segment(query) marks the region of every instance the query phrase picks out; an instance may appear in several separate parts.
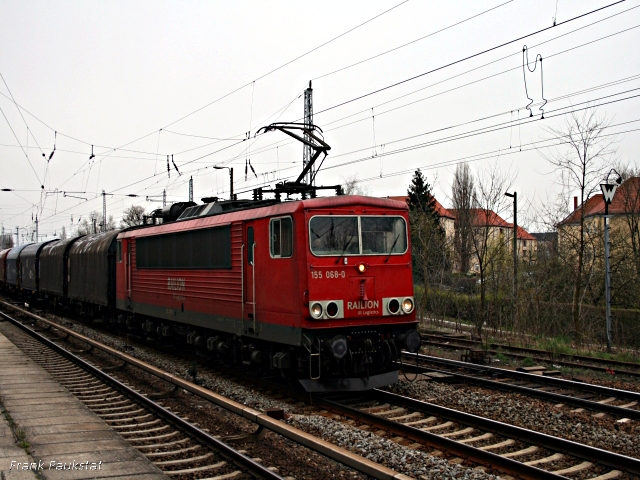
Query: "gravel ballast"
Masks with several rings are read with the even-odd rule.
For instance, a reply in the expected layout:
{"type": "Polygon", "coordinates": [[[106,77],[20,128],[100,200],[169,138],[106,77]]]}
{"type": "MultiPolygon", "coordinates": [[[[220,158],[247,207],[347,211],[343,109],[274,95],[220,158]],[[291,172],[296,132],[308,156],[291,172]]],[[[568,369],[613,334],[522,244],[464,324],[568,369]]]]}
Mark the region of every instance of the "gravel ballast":
{"type": "MultiPolygon", "coordinates": [[[[370,432],[315,414],[299,415],[313,409],[302,404],[293,404],[271,397],[239,383],[212,373],[203,372],[198,375],[198,384],[226,397],[261,411],[270,408],[282,408],[288,415],[288,422],[294,426],[399,472],[416,478],[435,479],[443,478],[478,479],[491,479],[500,478],[484,471],[449,462],[446,458],[437,457],[415,449],[401,445],[370,432]]],[[[191,380],[187,372],[191,364],[188,360],[177,359],[150,347],[138,345],[132,346],[122,339],[110,334],[98,331],[78,323],[61,320],[62,325],[90,338],[151,364],[179,377],[191,380]]],[[[285,467],[280,472],[302,479],[341,477],[345,474],[357,479],[361,475],[317,454],[293,445],[287,440],[268,434],[278,447],[291,454],[287,464],[299,466],[290,469],[285,467]],[[309,466],[316,471],[315,475],[309,476],[309,466]]],[[[199,419],[194,410],[203,408],[191,405],[190,419],[210,428],[213,434],[216,422],[215,418],[199,419]]],[[[179,410],[184,411],[192,401],[203,402],[192,395],[186,395],[180,403],[179,410]]],[[[237,422],[243,431],[247,430],[246,420],[238,418],[237,422]]],[[[236,422],[226,418],[226,427],[236,422]]],[[[173,404],[173,400],[164,400],[164,405],[173,404]]],[[[204,408],[208,414],[212,413],[213,408],[204,408]]],[[[115,376],[130,377],[126,372],[115,376]]],[[[227,417],[232,416],[226,412],[219,412],[227,417]]],[[[263,457],[267,455],[256,453],[263,457]]]]}
{"type": "Polygon", "coordinates": [[[387,388],[391,392],[432,403],[547,434],[633,457],[640,458],[640,443],[638,439],[640,432],[636,421],[620,424],[613,417],[594,418],[592,412],[573,413],[570,407],[557,408],[551,403],[513,393],[499,392],[471,386],[445,384],[432,381],[420,381],[415,383],[401,382],[387,388]]]}

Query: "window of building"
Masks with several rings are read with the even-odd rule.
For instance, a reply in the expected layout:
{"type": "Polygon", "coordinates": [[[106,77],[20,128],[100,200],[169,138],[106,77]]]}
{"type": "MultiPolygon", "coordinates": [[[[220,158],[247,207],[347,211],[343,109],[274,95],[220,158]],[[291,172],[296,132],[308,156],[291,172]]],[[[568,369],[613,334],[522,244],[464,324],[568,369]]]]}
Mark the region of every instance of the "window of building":
{"type": "Polygon", "coordinates": [[[272,257],[277,258],[287,258],[292,256],[293,233],[292,228],[292,220],[289,216],[284,218],[272,219],[270,223],[270,252],[272,257]]]}
{"type": "Polygon", "coordinates": [[[122,262],[122,241],[120,240],[118,240],[116,244],[117,256],[117,261],[118,263],[122,262]]]}

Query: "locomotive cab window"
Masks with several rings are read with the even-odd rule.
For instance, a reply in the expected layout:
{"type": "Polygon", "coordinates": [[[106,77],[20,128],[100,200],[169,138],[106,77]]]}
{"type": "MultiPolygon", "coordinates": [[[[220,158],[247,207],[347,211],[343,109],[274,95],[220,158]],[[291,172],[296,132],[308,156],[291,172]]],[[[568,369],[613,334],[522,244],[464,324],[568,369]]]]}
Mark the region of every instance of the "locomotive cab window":
{"type": "Polygon", "coordinates": [[[116,254],[117,262],[120,263],[122,262],[122,241],[120,240],[118,240],[116,244],[116,254]]]}
{"type": "Polygon", "coordinates": [[[315,216],[310,219],[309,228],[310,249],[313,254],[319,256],[375,255],[404,254],[408,247],[406,222],[404,218],[399,216],[315,216]]]}
{"type": "Polygon", "coordinates": [[[293,241],[292,220],[289,216],[284,218],[272,219],[270,223],[270,253],[273,258],[287,258],[292,256],[292,245],[293,241]]]}
{"type": "Polygon", "coordinates": [[[362,254],[401,254],[405,252],[407,248],[406,226],[403,218],[399,217],[389,217],[385,216],[381,217],[363,217],[361,219],[362,254]]]}

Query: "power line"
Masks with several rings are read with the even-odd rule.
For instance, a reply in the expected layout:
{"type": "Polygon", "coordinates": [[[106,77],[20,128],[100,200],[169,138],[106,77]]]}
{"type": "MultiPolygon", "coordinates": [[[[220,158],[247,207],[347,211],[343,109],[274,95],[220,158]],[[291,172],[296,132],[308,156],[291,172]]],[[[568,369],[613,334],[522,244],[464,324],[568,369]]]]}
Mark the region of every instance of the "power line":
{"type": "MultiPolygon", "coordinates": [[[[517,53],[511,54],[450,77],[408,93],[354,113],[326,123],[324,127],[340,121],[369,111],[373,108],[377,108],[418,92],[449,81],[513,56],[520,55],[521,51],[517,53]]],[[[515,70],[519,70],[522,66],[517,66],[452,88],[381,112],[376,113],[377,116],[383,115],[447,93],[493,78],[515,70]]],[[[640,27],[640,25],[637,25],[581,44],[546,56],[546,60],[557,56],[612,37],[640,27]]],[[[531,48],[539,46],[609,19],[639,7],[639,5],[594,22],[532,46],[531,48]]],[[[277,142],[258,150],[254,151],[254,154],[261,153],[274,149],[269,147],[280,144],[283,146],[293,144],[296,142],[285,140],[283,145],[283,141],[277,142]]],[[[357,123],[369,120],[371,116],[369,116],[329,129],[325,129],[325,132],[330,132],[357,123]]]]}
{"type": "Polygon", "coordinates": [[[275,68],[247,83],[226,94],[207,104],[176,120],[163,127],[163,128],[167,128],[199,112],[237,92],[272,74],[317,50],[352,32],[391,11],[408,2],[408,0],[403,0],[402,2],[369,19],[350,29],[338,35],[316,47],[275,68]]]}
{"type": "MultiPolygon", "coordinates": [[[[569,143],[568,141],[562,141],[554,144],[546,145],[540,147],[534,146],[540,143],[563,138],[560,136],[534,142],[522,145],[531,147],[529,148],[517,149],[501,149],[468,156],[452,160],[440,162],[434,164],[419,166],[400,171],[392,172],[385,174],[381,177],[377,175],[375,176],[356,181],[358,183],[392,177],[411,173],[417,169],[438,168],[493,158],[497,154],[503,156],[533,151],[539,148],[549,148],[569,143]]],[[[626,133],[639,132],[640,128],[636,128],[619,132],[603,135],[603,137],[610,136],[615,136],[626,133]]],[[[610,127],[633,123],[640,121],[640,119],[636,119],[628,122],[624,122],[620,124],[612,125],[610,127]]]]}
{"type": "Polygon", "coordinates": [[[4,112],[0,106],[0,111],[4,117],[8,125],[21,148],[32,170],[38,181],[38,185],[42,185],[42,183],[29,158],[28,155],[25,150],[17,136],[4,112]]]}
{"type": "Polygon", "coordinates": [[[28,133],[30,133],[42,155],[43,156],[45,155],[37,140],[34,135],[30,131],[29,126],[24,117],[21,110],[18,106],[8,86],[8,85],[1,72],[0,71],[0,76],[7,89],[12,100],[16,106],[19,113],[24,122],[27,127],[28,133]]]}
{"type": "MultiPolygon", "coordinates": [[[[533,119],[527,118],[517,123],[507,122],[451,136],[402,148],[389,152],[385,152],[377,157],[368,156],[334,165],[326,167],[325,170],[332,169],[368,160],[377,158],[381,156],[387,156],[450,142],[464,139],[509,128],[539,121],[539,119],[534,117],[533,119]]],[[[563,112],[552,115],[552,113],[574,107],[562,107],[558,109],[549,111],[545,118],[552,118],[584,110],[590,108],[594,108],[640,97],[640,93],[631,96],[594,105],[588,105],[582,108],[572,110],[568,112],[563,112]]],[[[586,102],[580,102],[583,104],[588,104],[595,100],[591,100],[586,102]]],[[[602,99],[610,97],[610,96],[600,98],[602,99]]],[[[639,88],[633,90],[640,90],[639,88]]],[[[596,101],[601,99],[595,99],[596,101]]]]}
{"type": "MultiPolygon", "coordinates": [[[[444,139],[440,139],[425,143],[400,149],[390,152],[386,152],[381,156],[385,156],[412,150],[418,148],[422,148],[444,142],[445,141],[450,141],[457,140],[471,136],[474,136],[483,133],[489,133],[489,132],[511,127],[510,121],[490,127],[485,127],[478,130],[452,136],[444,139]]],[[[183,164],[184,165],[191,163],[211,155],[227,149],[235,145],[239,145],[243,140],[233,145],[225,147],[219,150],[197,158],[183,164]]],[[[353,163],[369,159],[372,157],[365,157],[365,158],[348,162],[330,167],[325,168],[327,169],[336,168],[353,163]]],[[[141,180],[115,190],[113,191],[118,191],[131,186],[152,178],[158,175],[155,175],[141,180]]],[[[558,115],[550,115],[555,111],[563,110],[570,107],[564,107],[560,109],[550,111],[548,117],[550,118],[558,115]]],[[[613,94],[605,97],[601,97],[597,99],[593,99],[588,102],[582,102],[587,103],[611,97],[613,94]]],[[[617,100],[616,101],[624,100],[636,97],[629,97],[629,98],[617,100]]],[[[523,123],[528,123],[532,120],[520,122],[523,123]]],[[[626,92],[621,92],[615,95],[619,95],[626,92]]],[[[407,140],[405,139],[397,140],[399,141],[407,140]]],[[[434,132],[426,132],[430,134],[434,132]]],[[[66,211],[62,211],[59,213],[63,213],[66,211]]],[[[606,103],[612,103],[611,101],[606,103]]],[[[409,137],[414,139],[415,137],[409,137]]],[[[76,208],[74,206],[70,208],[76,208]]],[[[567,112],[562,113],[566,114],[567,112]]]]}
{"type": "MultiPolygon", "coordinates": [[[[520,65],[467,83],[408,103],[376,114],[379,115],[400,109],[420,102],[429,99],[478,83],[482,81],[520,69],[520,65]]],[[[376,108],[398,100],[418,92],[449,81],[484,67],[516,55],[521,55],[521,50],[520,52],[508,55],[496,60],[437,82],[400,96],[373,106],[372,108],[376,108]]],[[[571,51],[612,37],[632,30],[640,27],[640,24],[605,36],[604,36],[558,52],[545,56],[546,60],[571,51]]],[[[602,19],[589,25],[581,27],[575,30],[534,45],[530,48],[534,48],[582,29],[607,19],[602,19]]],[[[324,124],[326,126],[340,121],[369,111],[370,107],[357,112],[324,124]]],[[[338,128],[356,123],[362,121],[368,120],[368,117],[337,127],[338,128]]],[[[640,5],[628,9],[624,12],[640,7],[640,5]]],[[[328,132],[337,128],[326,130],[328,132]]],[[[615,14],[608,19],[620,14],[615,14]]]]}
{"type": "Polygon", "coordinates": [[[497,9],[512,2],[514,0],[508,0],[508,1],[477,14],[430,33],[421,37],[388,50],[365,59],[340,68],[313,78],[312,81],[315,81],[345,70],[349,69],[355,66],[362,64],[413,44],[464,23],[497,9]]]}
{"type": "MultiPolygon", "coordinates": [[[[414,150],[452,141],[460,140],[486,133],[489,133],[524,124],[532,123],[539,120],[527,118],[522,120],[505,122],[490,126],[435,140],[401,148],[375,156],[368,156],[334,165],[324,168],[327,170],[338,168],[348,165],[382,157],[414,150]]],[[[640,97],[640,94],[620,99],[602,103],[598,105],[588,105],[592,102],[597,101],[630,92],[640,90],[640,88],[637,88],[615,94],[601,97],[577,104],[587,104],[582,108],[574,108],[576,105],[564,107],[549,111],[546,118],[551,118],[583,110],[587,108],[592,108],[635,98],[640,97]],[[571,107],[574,110],[562,112],[561,111],[571,107]]],[[[454,127],[445,127],[445,128],[390,142],[384,144],[395,143],[420,136],[439,131],[446,130],[454,127]]],[[[483,118],[484,119],[491,118],[503,114],[499,114],[483,118]]],[[[630,122],[625,122],[611,126],[616,126],[623,125],[630,122]]],[[[206,167],[195,171],[200,171],[208,168],[206,167]]],[[[371,147],[367,147],[361,150],[367,150],[371,147]]],[[[290,169],[295,167],[284,168],[284,170],[290,169]]],[[[190,172],[191,175],[196,172],[190,172]]]]}
{"type": "Polygon", "coordinates": [[[176,132],[164,129],[161,129],[161,131],[177,135],[198,138],[213,140],[220,141],[235,141],[239,140],[238,136],[234,137],[224,138],[218,138],[196,135],[177,132],[176,132]]]}
{"type": "MultiPolygon", "coordinates": [[[[500,113],[490,115],[476,119],[425,132],[400,139],[391,141],[386,141],[384,145],[388,145],[401,142],[423,136],[454,129],[466,125],[483,121],[501,116],[507,114],[514,110],[508,110],[500,113]]],[[[563,108],[549,111],[552,112],[568,108],[572,108],[579,105],[612,97],[639,90],[640,90],[640,87],[590,100],[587,102],[581,102],[570,107],[561,107],[563,108]]],[[[370,149],[372,147],[368,146],[363,148],[340,154],[332,156],[333,159],[343,156],[349,155],[370,149]]],[[[512,120],[497,125],[517,126],[523,124],[526,122],[517,123],[512,120]]],[[[548,102],[553,102],[574,95],[567,95],[548,100],[548,102]]],[[[575,95],[583,93],[585,91],[579,91],[575,95]]],[[[483,127],[481,130],[485,128],[494,128],[492,127],[483,127]]],[[[540,103],[536,103],[535,106],[541,105],[540,103]]]]}
{"type": "Polygon", "coordinates": [[[554,28],[568,23],[621,3],[626,0],[620,0],[603,7],[598,8],[564,21],[550,27],[547,27],[506,42],[465,57],[406,79],[378,89],[332,106],[315,113],[315,115],[323,113],[345,105],[370,96],[395,87],[433,73],[466,61],[511,44],[554,28]]]}
{"type": "MultiPolygon", "coordinates": [[[[452,165],[459,163],[464,163],[470,161],[476,161],[488,158],[492,158],[497,152],[501,152],[502,156],[509,154],[519,153],[533,150],[538,147],[527,149],[519,149],[518,151],[507,149],[502,149],[490,152],[486,152],[439,163],[425,166],[423,167],[414,167],[410,169],[388,173],[381,177],[377,176],[361,180],[359,182],[382,178],[386,178],[400,175],[411,172],[417,168],[430,168],[452,165]]],[[[583,110],[587,108],[591,108],[591,105],[583,108],[577,109],[567,112],[551,115],[552,110],[546,118],[550,118],[583,110]]],[[[557,139],[562,137],[554,137],[534,142],[530,142],[521,146],[531,146],[557,139]]],[[[639,119],[629,121],[611,125],[606,128],[610,128],[640,121],[639,119]]],[[[615,102],[639,97],[640,95],[635,96],[613,101],[593,106],[596,107],[615,102]]],[[[616,135],[631,132],[640,131],[640,129],[632,129],[622,132],[618,132],[610,135],[616,135]]],[[[402,153],[410,150],[407,148],[391,152],[388,154],[402,153]]],[[[58,212],[58,214],[65,213],[78,205],[75,205],[65,210],[58,212]]],[[[545,146],[544,148],[560,145],[567,142],[561,142],[554,145],[545,146]]],[[[422,148],[429,145],[422,145],[420,146],[412,147],[411,150],[417,148],[422,148]]],[[[45,222],[56,215],[41,220],[41,224],[45,222]]],[[[331,167],[329,168],[335,168],[346,165],[347,163],[331,167]]],[[[361,159],[361,161],[370,159],[373,157],[368,157],[361,159]]],[[[262,184],[258,184],[258,186],[263,186],[269,184],[263,182],[262,184]]],[[[100,198],[97,194],[95,198],[88,200],[90,201],[100,198]]],[[[293,176],[283,177],[282,180],[294,177],[293,176]]],[[[532,121],[528,119],[523,123],[529,123],[532,121]]],[[[509,126],[504,126],[498,129],[509,128],[509,126]]],[[[472,134],[475,135],[489,132],[481,132],[479,133],[472,134]]],[[[348,163],[356,163],[352,161],[348,163]]],[[[387,152],[383,155],[386,156],[387,152]]]]}

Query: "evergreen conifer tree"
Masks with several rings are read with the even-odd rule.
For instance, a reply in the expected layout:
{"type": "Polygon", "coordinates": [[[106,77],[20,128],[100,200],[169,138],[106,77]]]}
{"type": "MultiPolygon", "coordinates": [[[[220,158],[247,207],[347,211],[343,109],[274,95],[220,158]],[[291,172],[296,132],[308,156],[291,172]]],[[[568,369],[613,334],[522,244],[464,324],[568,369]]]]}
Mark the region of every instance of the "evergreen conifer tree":
{"type": "Polygon", "coordinates": [[[427,181],[419,168],[415,172],[408,190],[408,198],[407,202],[411,212],[425,215],[430,222],[439,227],[439,216],[436,210],[436,201],[431,192],[431,186],[427,181]]]}

